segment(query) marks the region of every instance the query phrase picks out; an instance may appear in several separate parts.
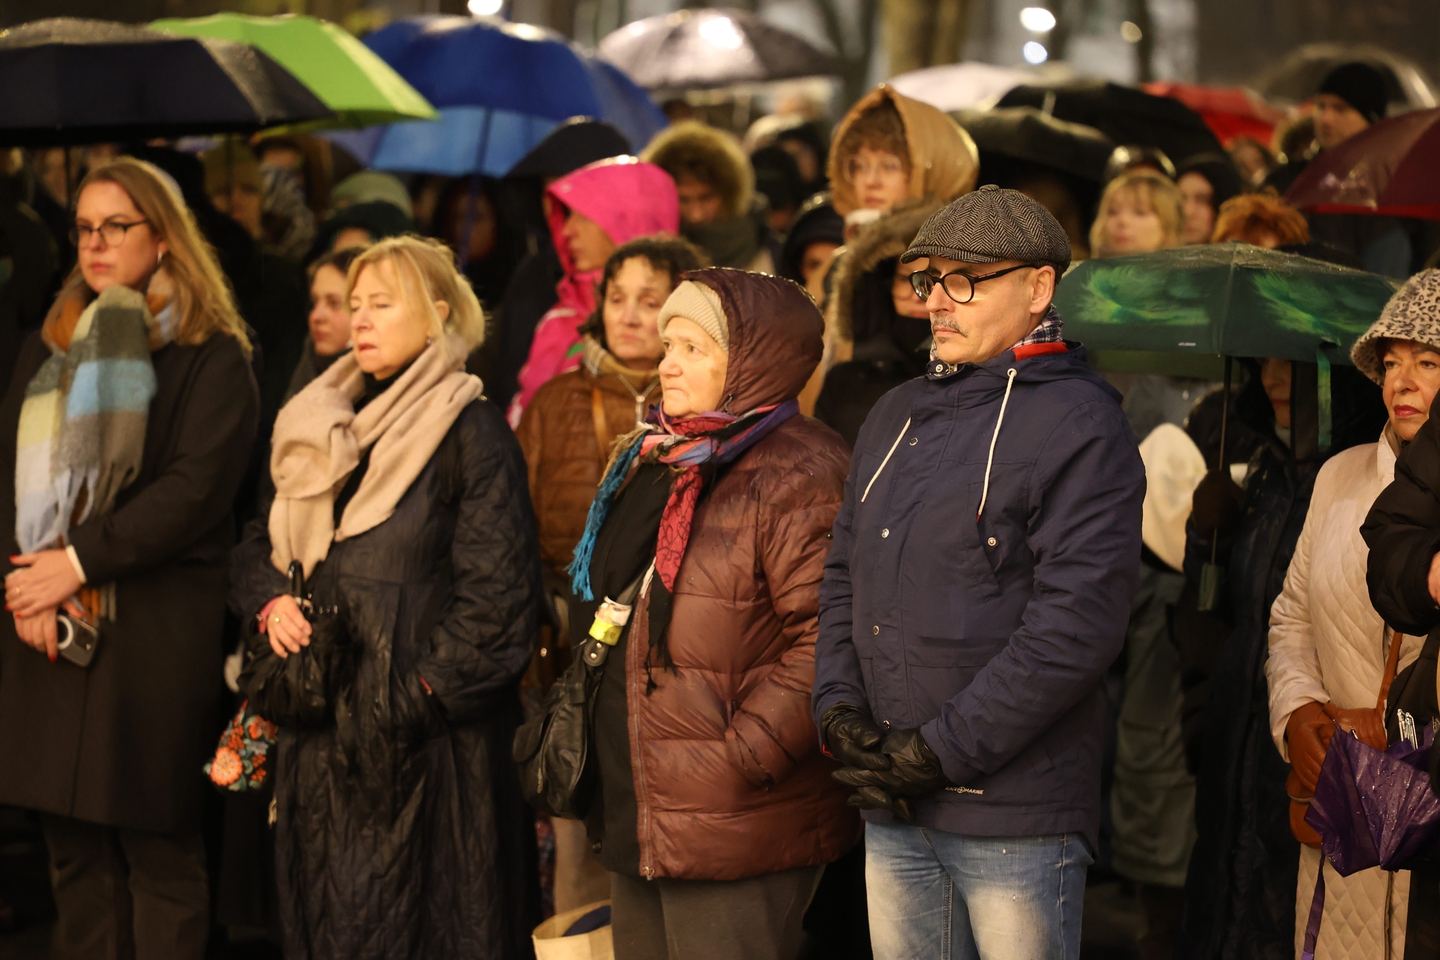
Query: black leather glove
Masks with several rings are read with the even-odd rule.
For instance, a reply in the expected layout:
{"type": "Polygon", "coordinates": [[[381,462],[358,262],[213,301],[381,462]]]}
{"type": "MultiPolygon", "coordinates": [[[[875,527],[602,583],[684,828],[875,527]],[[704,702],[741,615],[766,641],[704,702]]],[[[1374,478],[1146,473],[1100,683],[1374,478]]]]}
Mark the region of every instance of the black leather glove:
{"type": "Polygon", "coordinates": [[[873,771],[884,770],[890,767],[890,760],[879,751],[885,733],[866,710],[843,703],[831,707],[821,717],[821,731],[823,741],[835,758],[846,766],[873,771]]]}
{"type": "Polygon", "coordinates": [[[1192,502],[1192,518],[1197,530],[1206,537],[1229,533],[1239,524],[1242,513],[1244,492],[1232,479],[1228,471],[1212,470],[1207,472],[1194,492],[1192,502]]]}
{"type": "Polygon", "coordinates": [[[888,810],[906,821],[914,821],[913,809],[908,798],[901,796],[894,796],[875,786],[864,786],[858,788],[855,793],[851,794],[847,801],[850,806],[863,810],[880,809],[888,810]]]}
{"type": "MultiPolygon", "coordinates": [[[[889,732],[882,743],[881,751],[891,762],[888,770],[860,770],[849,768],[834,772],[832,776],[841,783],[858,788],[874,787],[894,798],[894,804],[886,808],[895,809],[901,799],[927,796],[950,784],[941,767],[940,760],[924,740],[918,727],[889,732]]],[[[869,800],[877,799],[872,794],[862,793],[869,800]]]]}

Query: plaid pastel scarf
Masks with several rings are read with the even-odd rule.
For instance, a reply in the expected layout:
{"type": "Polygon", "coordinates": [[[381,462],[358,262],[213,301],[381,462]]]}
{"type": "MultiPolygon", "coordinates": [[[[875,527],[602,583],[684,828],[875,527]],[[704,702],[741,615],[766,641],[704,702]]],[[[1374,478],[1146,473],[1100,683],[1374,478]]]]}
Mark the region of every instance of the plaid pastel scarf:
{"type": "Polygon", "coordinates": [[[637,457],[648,463],[663,463],[678,469],[661,519],[656,549],[655,570],[666,590],[672,593],[689,538],[695,510],[707,479],[718,466],[732,462],[777,426],[800,412],[798,402],[793,399],[778,404],[759,407],[740,416],[713,412],[677,421],[669,420],[658,407],[647,418],[648,427],[614,457],[589,510],[586,527],[569,570],[573,591],[584,600],[594,600],[590,570],[596,538],[619,490],[637,457]]]}
{"type": "MultiPolygon", "coordinates": [[[[158,389],[150,352],[173,338],[174,308],[168,306],[153,317],[144,295],[118,284],[107,289],[82,310],[79,301],[68,302],[42,332],[51,353],[27,385],[19,419],[15,470],[16,540],[22,553],[62,547],[71,526],[110,512],[120,491],[133,482],[140,470],[150,402],[158,389]]],[[[113,604],[98,595],[81,597],[89,613],[113,617],[113,604]]]]}

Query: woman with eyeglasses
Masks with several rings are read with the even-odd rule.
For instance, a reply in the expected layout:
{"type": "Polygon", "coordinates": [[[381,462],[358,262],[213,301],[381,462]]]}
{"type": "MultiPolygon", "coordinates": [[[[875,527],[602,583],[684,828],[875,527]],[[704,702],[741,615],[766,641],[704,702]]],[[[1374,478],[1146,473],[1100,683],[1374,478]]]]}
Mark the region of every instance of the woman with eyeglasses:
{"type": "Polygon", "coordinates": [[[170,178],[148,163],[124,157],[92,171],[79,188],[72,227],[79,259],[39,331],[23,344],[0,416],[0,530],[11,552],[0,644],[0,770],[0,803],[38,812],[47,842],[57,919],[50,956],[59,958],[204,957],[209,930],[209,896],[200,818],[206,782],[200,771],[220,726],[221,633],[229,551],[236,536],[231,506],[256,434],[259,405],[246,330],[215,256],[170,178]]]}
{"type": "MultiPolygon", "coordinates": [[[[903,330],[896,345],[882,295],[877,303],[867,302],[871,284],[858,282],[860,275],[882,267],[906,247],[925,217],[915,220],[917,209],[932,210],[974,189],[979,165],[976,144],[956,122],[934,107],[899,94],[883,84],[858,101],[836,127],[828,168],[831,202],[844,221],[847,246],[838,251],[830,268],[834,291],[825,304],[826,344],[824,359],[800,397],[802,411],[820,416],[852,441],[859,426],[847,431],[844,424],[868,411],[870,405],[842,414],[832,402],[823,417],[817,403],[830,368],[854,359],[864,364],[876,359],[889,360],[927,347],[903,330]],[[875,246],[896,252],[873,260],[875,246]],[[864,267],[849,263],[856,252],[864,267]],[[899,218],[895,223],[879,225],[892,215],[899,218]],[[878,310],[879,317],[873,328],[869,322],[878,310]],[[874,229],[861,235],[865,226],[874,224],[874,229]]],[[[849,367],[829,389],[832,397],[852,387],[877,399],[876,371],[849,367]]],[[[911,304],[893,271],[876,281],[884,289],[893,280],[899,293],[893,310],[903,317],[902,305],[911,304]]],[[[916,308],[912,320],[924,317],[916,308]]]]}

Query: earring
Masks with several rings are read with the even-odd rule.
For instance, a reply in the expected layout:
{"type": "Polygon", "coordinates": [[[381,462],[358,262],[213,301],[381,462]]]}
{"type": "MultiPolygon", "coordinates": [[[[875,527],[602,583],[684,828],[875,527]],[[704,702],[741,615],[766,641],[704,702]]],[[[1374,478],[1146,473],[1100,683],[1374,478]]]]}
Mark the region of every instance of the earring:
{"type": "Polygon", "coordinates": [[[434,337],[428,337],[427,340],[427,346],[433,345],[434,341],[434,337]]]}

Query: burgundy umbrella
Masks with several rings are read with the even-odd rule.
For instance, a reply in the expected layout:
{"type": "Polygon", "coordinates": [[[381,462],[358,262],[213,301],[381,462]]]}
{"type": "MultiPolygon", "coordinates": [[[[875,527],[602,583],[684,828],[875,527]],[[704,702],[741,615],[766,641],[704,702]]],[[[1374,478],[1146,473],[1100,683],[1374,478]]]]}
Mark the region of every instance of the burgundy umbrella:
{"type": "Polygon", "coordinates": [[[1286,200],[1298,207],[1320,213],[1356,213],[1440,220],[1440,139],[1440,108],[1409,112],[1380,122],[1316,157],[1286,193],[1286,200]]]}

